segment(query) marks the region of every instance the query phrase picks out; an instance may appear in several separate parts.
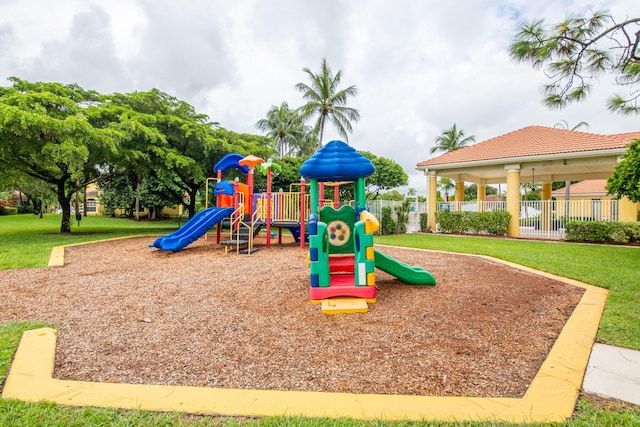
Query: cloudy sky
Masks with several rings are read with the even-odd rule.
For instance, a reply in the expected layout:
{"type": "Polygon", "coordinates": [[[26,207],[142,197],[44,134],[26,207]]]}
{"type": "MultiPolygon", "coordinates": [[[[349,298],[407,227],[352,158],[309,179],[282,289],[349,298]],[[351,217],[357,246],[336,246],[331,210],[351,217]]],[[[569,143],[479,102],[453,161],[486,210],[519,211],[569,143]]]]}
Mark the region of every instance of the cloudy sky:
{"type": "MultiPolygon", "coordinates": [[[[410,185],[424,195],[426,180],[415,168],[416,163],[427,158],[435,138],[455,123],[478,142],[530,125],[552,126],[564,120],[571,126],[585,120],[590,132],[608,134],[640,130],[639,118],[611,114],[605,107],[605,99],[617,90],[604,75],[587,101],[559,111],[548,111],[541,103],[541,87],[546,81],[542,72],[511,61],[506,51],[520,22],[540,17],[556,23],[570,12],[581,14],[590,9],[608,9],[617,20],[640,16],[639,0],[458,0],[454,1],[380,0],[327,0],[316,2],[293,0],[0,0],[0,85],[8,85],[7,77],[14,76],[27,80],[73,83],[105,93],[141,91],[157,88],[191,104],[227,129],[239,132],[259,133],[254,124],[273,106],[285,101],[293,108],[304,103],[294,84],[307,81],[303,67],[318,72],[323,57],[334,71],[342,70],[344,87],[355,84],[360,92],[349,104],[360,111],[361,117],[348,140],[353,147],[398,161],[410,176],[410,185]]],[[[339,138],[336,132],[328,128],[326,141],[339,138]]]]}

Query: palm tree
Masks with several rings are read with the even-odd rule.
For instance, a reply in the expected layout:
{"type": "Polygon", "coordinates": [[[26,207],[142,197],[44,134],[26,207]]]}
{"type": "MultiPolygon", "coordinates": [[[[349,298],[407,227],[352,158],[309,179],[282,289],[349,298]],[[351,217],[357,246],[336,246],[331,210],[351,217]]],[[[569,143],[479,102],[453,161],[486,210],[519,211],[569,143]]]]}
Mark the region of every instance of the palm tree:
{"type": "MultiPolygon", "coordinates": [[[[567,130],[576,131],[583,127],[587,129],[589,128],[589,123],[582,121],[577,124],[570,129],[567,120],[563,120],[555,124],[553,127],[567,130]]],[[[569,216],[570,206],[570,191],[571,181],[566,179],[565,184],[565,212],[567,216],[569,216]]]]}
{"type": "Polygon", "coordinates": [[[268,112],[266,118],[260,120],[256,123],[256,127],[260,130],[265,131],[267,137],[272,138],[275,146],[279,153],[280,157],[290,156],[294,156],[302,151],[307,151],[305,146],[308,142],[307,130],[300,116],[295,110],[291,110],[286,102],[283,101],[279,106],[272,106],[268,112]]]}
{"type": "Polygon", "coordinates": [[[455,189],[455,183],[449,178],[443,177],[439,179],[438,188],[439,189],[443,192],[445,196],[445,199],[448,203],[449,199],[449,191],[451,191],[455,189]]]}
{"type": "Polygon", "coordinates": [[[348,143],[348,133],[352,132],[351,122],[357,122],[360,117],[358,110],[346,106],[348,98],[357,95],[357,90],[356,86],[350,86],[345,89],[339,90],[342,75],[340,70],[334,75],[327,63],[326,58],[323,58],[320,73],[315,74],[308,68],[303,69],[310,79],[310,85],[303,83],[298,83],[295,87],[307,102],[301,109],[301,116],[305,119],[317,114],[318,118],[314,127],[319,133],[318,147],[322,145],[325,125],[329,120],[348,143]]]}
{"type": "Polygon", "coordinates": [[[577,124],[570,129],[568,124],[566,120],[562,120],[562,121],[555,124],[553,128],[558,128],[568,130],[576,131],[583,127],[587,129],[589,128],[589,124],[586,122],[582,121],[577,124]]]}
{"type": "Polygon", "coordinates": [[[456,123],[454,123],[451,128],[446,130],[442,134],[435,138],[435,145],[431,148],[430,153],[433,154],[439,151],[449,152],[454,151],[467,146],[475,141],[475,136],[469,136],[465,137],[465,133],[463,129],[458,129],[456,123]]]}

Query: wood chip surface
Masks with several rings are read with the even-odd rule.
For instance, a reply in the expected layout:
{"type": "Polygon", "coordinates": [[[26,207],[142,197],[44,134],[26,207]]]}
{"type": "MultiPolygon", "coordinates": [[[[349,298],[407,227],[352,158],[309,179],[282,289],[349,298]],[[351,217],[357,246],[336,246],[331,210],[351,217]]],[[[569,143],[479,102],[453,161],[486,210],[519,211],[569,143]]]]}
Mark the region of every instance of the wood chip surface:
{"type": "Polygon", "coordinates": [[[186,385],[227,388],[448,396],[522,397],[581,295],[583,290],[481,258],[379,246],[380,251],[410,265],[422,266],[436,277],[436,287],[407,285],[376,269],[377,301],[364,313],[328,316],[309,300],[309,272],[306,262],[307,252],[286,236],[283,244],[266,248],[262,237],[255,242],[261,250],[251,255],[225,254],[212,234],[173,254],[146,247],[155,239],[151,237],[111,241],[66,248],[64,267],[0,271],[0,320],[41,320],[58,328],[58,337],[54,376],[61,379],[142,384],[186,385]]]}

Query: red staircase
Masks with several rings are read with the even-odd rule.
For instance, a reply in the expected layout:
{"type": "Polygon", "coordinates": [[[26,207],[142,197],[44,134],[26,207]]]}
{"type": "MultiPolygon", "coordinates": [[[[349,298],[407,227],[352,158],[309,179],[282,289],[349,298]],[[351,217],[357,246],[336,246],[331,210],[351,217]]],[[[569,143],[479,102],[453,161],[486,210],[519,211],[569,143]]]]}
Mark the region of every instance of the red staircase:
{"type": "Polygon", "coordinates": [[[350,287],[355,286],[354,267],[355,269],[355,255],[330,255],[329,258],[330,282],[330,287],[350,287]]]}

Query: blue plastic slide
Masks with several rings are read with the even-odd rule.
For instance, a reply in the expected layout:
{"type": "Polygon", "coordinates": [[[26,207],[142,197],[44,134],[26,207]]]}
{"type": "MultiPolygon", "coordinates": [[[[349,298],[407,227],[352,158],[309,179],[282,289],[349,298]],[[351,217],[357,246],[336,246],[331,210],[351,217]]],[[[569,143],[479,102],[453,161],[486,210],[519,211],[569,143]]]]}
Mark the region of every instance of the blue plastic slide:
{"type": "Polygon", "coordinates": [[[220,208],[216,207],[212,207],[204,210],[198,213],[175,232],[157,239],[150,247],[154,247],[166,251],[179,251],[203,235],[216,224],[233,213],[233,208],[227,207],[220,208]]]}

